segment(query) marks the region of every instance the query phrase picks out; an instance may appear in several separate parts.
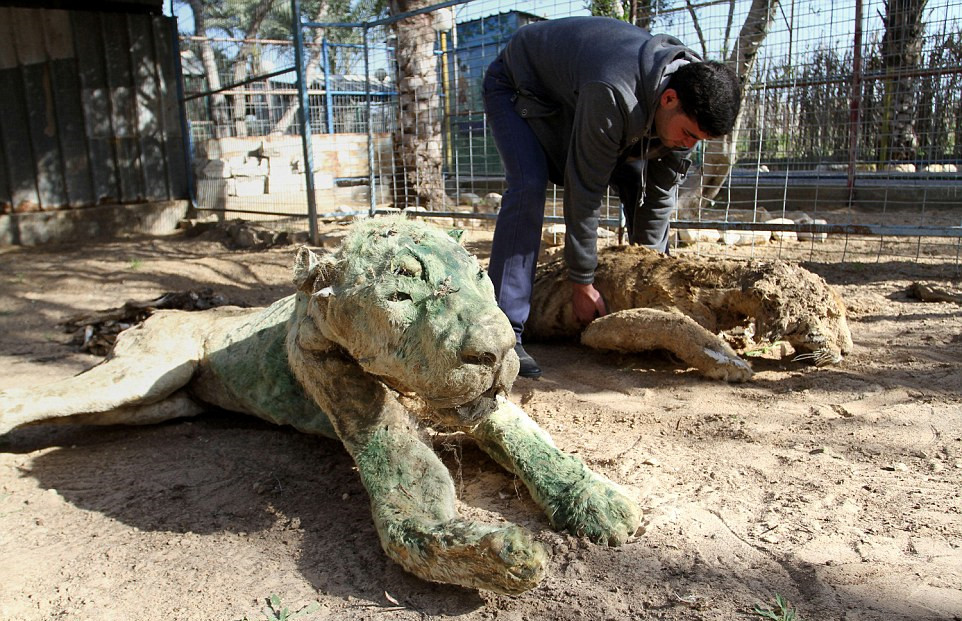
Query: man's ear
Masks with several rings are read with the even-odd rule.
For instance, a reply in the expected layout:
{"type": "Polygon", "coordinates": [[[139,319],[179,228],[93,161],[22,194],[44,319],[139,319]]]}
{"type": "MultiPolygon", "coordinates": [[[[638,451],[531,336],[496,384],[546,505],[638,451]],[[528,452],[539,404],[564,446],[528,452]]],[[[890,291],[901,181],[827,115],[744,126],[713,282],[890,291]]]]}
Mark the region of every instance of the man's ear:
{"type": "Polygon", "coordinates": [[[298,290],[311,294],[317,289],[329,286],[333,282],[335,271],[335,260],[329,254],[321,258],[306,246],[302,246],[298,249],[295,259],[293,270],[293,281],[298,290]]]}
{"type": "Polygon", "coordinates": [[[659,104],[662,109],[670,110],[676,107],[680,104],[676,90],[671,88],[667,88],[662,93],[659,99],[659,104]]]}

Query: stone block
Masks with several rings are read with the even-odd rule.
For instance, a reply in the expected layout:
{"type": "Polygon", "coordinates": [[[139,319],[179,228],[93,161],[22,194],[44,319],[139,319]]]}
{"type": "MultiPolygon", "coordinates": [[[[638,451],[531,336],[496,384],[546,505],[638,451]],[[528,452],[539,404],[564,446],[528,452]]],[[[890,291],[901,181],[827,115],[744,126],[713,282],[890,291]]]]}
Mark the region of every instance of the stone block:
{"type": "Polygon", "coordinates": [[[266,176],[261,176],[257,177],[244,177],[234,178],[234,195],[238,197],[243,197],[263,195],[265,193],[266,181],[266,176]]]}

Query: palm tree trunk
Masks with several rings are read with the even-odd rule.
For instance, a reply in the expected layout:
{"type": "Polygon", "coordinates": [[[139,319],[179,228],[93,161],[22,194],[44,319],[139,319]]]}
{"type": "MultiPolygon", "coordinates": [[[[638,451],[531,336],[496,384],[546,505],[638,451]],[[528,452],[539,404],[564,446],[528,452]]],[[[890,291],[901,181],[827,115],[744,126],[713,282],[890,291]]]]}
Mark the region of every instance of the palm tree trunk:
{"type": "Polygon", "coordinates": [[[915,78],[910,74],[918,67],[921,56],[923,27],[922,14],[927,0],[889,0],[886,4],[885,31],[882,41],[881,50],[886,73],[884,99],[884,114],[879,159],[883,164],[891,160],[914,160],[919,144],[915,126],[915,78]]]}
{"type": "MultiPolygon", "coordinates": [[[[248,78],[248,62],[254,50],[254,46],[250,41],[255,38],[262,24],[273,4],[274,0],[260,0],[253,13],[245,31],[245,42],[235,58],[233,72],[233,83],[237,84],[248,78]]],[[[246,113],[247,96],[243,94],[232,95],[234,112],[235,136],[247,136],[246,113]]],[[[246,90],[246,85],[238,88],[246,90]]]]}
{"type": "MultiPolygon", "coordinates": [[[[395,206],[402,209],[414,206],[422,206],[429,210],[441,210],[445,207],[440,99],[438,93],[437,61],[434,54],[436,34],[434,28],[434,19],[429,12],[407,18],[393,25],[397,38],[396,60],[397,64],[399,105],[398,126],[394,136],[394,165],[393,189],[395,206]]],[[[395,15],[431,5],[431,0],[390,0],[391,15],[395,15]]]]}
{"type": "MultiPolygon", "coordinates": [[[[195,36],[200,37],[201,57],[207,79],[209,91],[218,91],[221,87],[221,82],[214,52],[206,33],[206,23],[205,8],[203,0],[190,0],[189,3],[192,10],[194,21],[194,30],[195,36]]],[[[214,137],[223,137],[229,134],[229,117],[227,111],[227,104],[225,96],[221,93],[216,93],[211,96],[213,131],[214,137]]]]}
{"type": "MultiPolygon", "coordinates": [[[[314,28],[312,41],[314,45],[308,51],[305,65],[305,80],[309,89],[313,79],[323,71],[320,65],[322,58],[322,46],[325,35],[325,28],[314,28]]],[[[299,105],[299,99],[294,97],[290,106],[284,112],[279,120],[275,123],[270,132],[273,135],[283,135],[295,120],[299,105]]],[[[314,22],[324,22],[328,14],[329,2],[325,0],[320,3],[314,22]]],[[[295,16],[295,20],[299,20],[299,16],[295,16]]],[[[325,72],[329,68],[323,68],[325,72]]]]}

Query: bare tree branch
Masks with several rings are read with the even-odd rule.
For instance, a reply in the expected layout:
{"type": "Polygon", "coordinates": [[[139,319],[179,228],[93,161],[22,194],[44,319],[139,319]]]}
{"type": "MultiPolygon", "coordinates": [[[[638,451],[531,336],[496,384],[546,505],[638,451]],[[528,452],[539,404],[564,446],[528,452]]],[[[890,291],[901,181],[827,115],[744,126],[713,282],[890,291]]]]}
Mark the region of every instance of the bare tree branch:
{"type": "Polygon", "coordinates": [[[690,0],[685,0],[686,7],[689,13],[693,23],[693,25],[700,43],[702,54],[702,58],[708,58],[708,53],[706,41],[695,9],[690,0]]]}
{"type": "MultiPolygon", "coordinates": [[[[678,208],[682,210],[700,209],[704,201],[710,201],[718,194],[736,159],[735,146],[737,142],[743,116],[739,115],[732,132],[721,139],[704,141],[704,157],[702,166],[689,174],[679,192],[678,208]]],[[[754,0],[740,31],[735,48],[727,58],[744,86],[754,66],[758,51],[766,36],[778,5],[778,0],[754,0]]]]}

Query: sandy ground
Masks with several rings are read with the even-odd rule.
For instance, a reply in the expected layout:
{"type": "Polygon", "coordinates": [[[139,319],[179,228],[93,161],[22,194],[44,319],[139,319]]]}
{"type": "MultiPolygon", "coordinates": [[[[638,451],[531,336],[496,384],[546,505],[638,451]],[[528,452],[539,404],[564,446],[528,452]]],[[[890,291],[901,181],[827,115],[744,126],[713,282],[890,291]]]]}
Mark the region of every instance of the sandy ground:
{"type": "MultiPolygon", "coordinates": [[[[751,608],[772,606],[776,593],[790,600],[802,620],[962,620],[962,306],[909,299],[905,288],[917,279],[960,288],[955,257],[922,261],[810,262],[806,264],[840,289],[849,308],[856,349],[840,366],[818,370],[786,360],[755,359],[756,379],[742,386],[707,381],[660,354],[615,356],[564,343],[529,346],[546,371],[542,380],[518,379],[512,395],[562,446],[635,493],[646,512],[647,532],[622,548],[600,547],[552,530],[520,485],[469,443],[438,446],[458,483],[465,512],[492,520],[508,519],[532,529],[553,552],[549,577],[535,590],[514,598],[423,582],[386,560],[376,540],[364,491],[346,453],[335,443],[225,412],[151,427],[52,427],[17,430],[0,441],[0,618],[7,620],[266,620],[266,599],[275,594],[292,612],[317,602],[317,610],[300,619],[672,620],[760,618],[751,608]]],[[[76,352],[56,323],[76,313],[101,309],[175,290],[211,286],[234,302],[260,306],[289,293],[290,247],[256,252],[229,251],[215,241],[172,237],[0,251],[0,389],[48,381],[80,372],[100,359],[76,352]]],[[[471,230],[468,247],[485,256],[490,234],[471,230]]]]}

